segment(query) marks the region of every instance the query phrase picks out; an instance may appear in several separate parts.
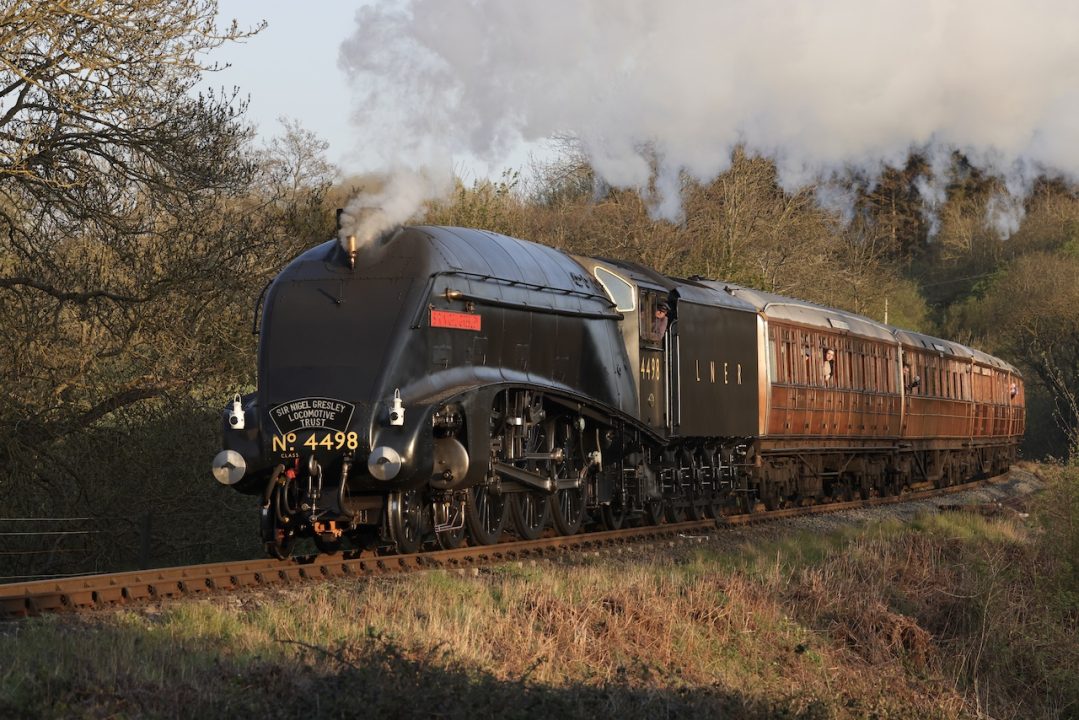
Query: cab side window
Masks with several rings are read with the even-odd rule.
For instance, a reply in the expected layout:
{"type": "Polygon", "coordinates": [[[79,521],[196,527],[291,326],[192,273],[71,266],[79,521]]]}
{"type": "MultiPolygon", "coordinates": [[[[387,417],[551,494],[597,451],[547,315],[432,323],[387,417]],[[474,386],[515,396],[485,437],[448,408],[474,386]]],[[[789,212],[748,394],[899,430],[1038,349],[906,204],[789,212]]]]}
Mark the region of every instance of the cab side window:
{"type": "Polygon", "coordinates": [[[671,309],[666,298],[652,292],[642,292],[639,305],[640,309],[640,334],[643,341],[658,344],[662,342],[671,321],[671,309]]]}

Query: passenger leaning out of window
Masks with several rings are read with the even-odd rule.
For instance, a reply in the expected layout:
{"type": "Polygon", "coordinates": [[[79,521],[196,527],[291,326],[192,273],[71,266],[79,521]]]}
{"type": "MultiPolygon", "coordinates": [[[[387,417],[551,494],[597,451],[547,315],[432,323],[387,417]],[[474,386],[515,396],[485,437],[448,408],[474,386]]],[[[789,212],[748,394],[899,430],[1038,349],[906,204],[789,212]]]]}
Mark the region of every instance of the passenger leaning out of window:
{"type": "Polygon", "coordinates": [[[835,350],[826,347],[823,354],[822,371],[822,377],[825,384],[830,384],[834,378],[835,350]]]}

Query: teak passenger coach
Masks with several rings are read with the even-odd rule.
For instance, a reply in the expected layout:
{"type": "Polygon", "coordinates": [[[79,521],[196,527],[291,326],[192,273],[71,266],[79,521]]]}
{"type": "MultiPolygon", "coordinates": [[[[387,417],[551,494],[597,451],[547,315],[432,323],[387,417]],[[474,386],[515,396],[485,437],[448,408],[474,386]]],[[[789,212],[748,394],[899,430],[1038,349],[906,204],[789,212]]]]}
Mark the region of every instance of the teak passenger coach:
{"type": "Polygon", "coordinates": [[[224,449],[213,462],[218,481],[261,498],[261,530],[268,552],[284,557],[298,537],[312,536],[321,549],[332,550],[346,537],[359,544],[391,544],[401,551],[499,541],[505,531],[530,539],[550,528],[567,535],[593,524],[615,529],[628,521],[662,521],[835,497],[895,493],[916,482],[943,485],[1004,470],[1014,461],[1024,422],[1024,391],[1019,371],[1002,360],[955,343],[898,329],[853,314],[713,280],[670,278],[633,263],[575,256],[532,243],[470,228],[402,227],[357,251],[353,240],[327,242],[294,259],[274,280],[265,296],[260,328],[257,392],[235,399],[224,413],[224,449]]]}

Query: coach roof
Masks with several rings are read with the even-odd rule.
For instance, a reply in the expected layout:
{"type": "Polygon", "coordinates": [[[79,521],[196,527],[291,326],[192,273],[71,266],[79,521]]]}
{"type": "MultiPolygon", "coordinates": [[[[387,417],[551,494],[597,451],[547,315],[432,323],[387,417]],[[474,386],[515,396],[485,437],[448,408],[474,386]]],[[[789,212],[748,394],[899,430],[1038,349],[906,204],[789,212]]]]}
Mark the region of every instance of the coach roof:
{"type": "Polygon", "coordinates": [[[782,320],[833,331],[847,332],[864,337],[893,342],[892,328],[869,318],[833,308],[829,308],[806,301],[757,290],[730,283],[708,283],[722,289],[726,292],[749,303],[769,319],[782,320]]]}

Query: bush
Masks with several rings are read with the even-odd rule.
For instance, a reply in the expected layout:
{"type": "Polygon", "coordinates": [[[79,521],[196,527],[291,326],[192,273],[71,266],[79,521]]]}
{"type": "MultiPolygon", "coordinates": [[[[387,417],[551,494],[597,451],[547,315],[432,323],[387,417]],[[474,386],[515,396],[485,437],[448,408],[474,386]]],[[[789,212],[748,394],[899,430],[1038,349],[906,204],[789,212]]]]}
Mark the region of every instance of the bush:
{"type": "Polygon", "coordinates": [[[1041,531],[1038,544],[1044,572],[1043,576],[1048,585],[1046,590],[1050,608],[1075,621],[1079,619],[1079,453],[1073,453],[1071,460],[1065,464],[1045,466],[1046,487],[1037,504],[1036,513],[1041,531]]]}

